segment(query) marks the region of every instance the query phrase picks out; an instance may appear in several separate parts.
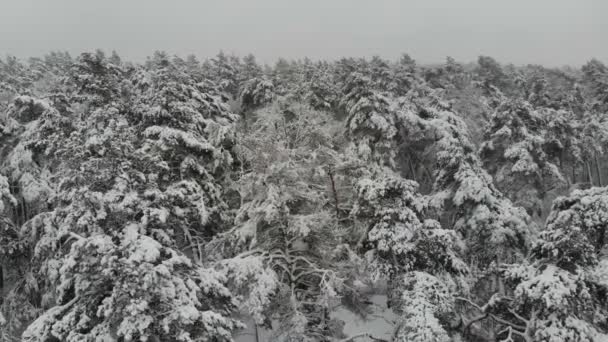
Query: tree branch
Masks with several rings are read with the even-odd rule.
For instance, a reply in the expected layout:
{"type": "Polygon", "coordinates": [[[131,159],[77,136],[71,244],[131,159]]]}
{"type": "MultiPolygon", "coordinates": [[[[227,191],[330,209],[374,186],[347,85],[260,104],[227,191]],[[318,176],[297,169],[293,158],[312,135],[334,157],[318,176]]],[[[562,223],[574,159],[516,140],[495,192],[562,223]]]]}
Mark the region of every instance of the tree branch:
{"type": "Polygon", "coordinates": [[[471,325],[488,317],[490,315],[486,313],[486,314],[481,315],[471,319],[471,320],[467,322],[463,328],[463,332],[466,333],[470,327],[471,325]]]}
{"type": "Polygon", "coordinates": [[[469,304],[477,309],[481,312],[483,312],[482,308],[480,306],[468,299],[463,297],[454,297],[454,299],[462,301],[469,303],[469,304]]]}
{"type": "Polygon", "coordinates": [[[529,323],[529,320],[524,318],[524,317],[518,314],[513,310],[512,309],[508,309],[509,312],[518,319],[527,324],[529,323]]]}
{"type": "Polygon", "coordinates": [[[362,338],[368,338],[374,341],[381,342],[388,342],[388,340],[383,339],[372,336],[370,333],[362,333],[347,338],[339,341],[337,342],[351,342],[357,339],[362,338]]]}
{"type": "Polygon", "coordinates": [[[491,317],[495,320],[500,323],[511,327],[517,329],[524,331],[526,330],[526,326],[522,326],[517,324],[515,324],[499,317],[495,315],[491,314],[491,317]]]}

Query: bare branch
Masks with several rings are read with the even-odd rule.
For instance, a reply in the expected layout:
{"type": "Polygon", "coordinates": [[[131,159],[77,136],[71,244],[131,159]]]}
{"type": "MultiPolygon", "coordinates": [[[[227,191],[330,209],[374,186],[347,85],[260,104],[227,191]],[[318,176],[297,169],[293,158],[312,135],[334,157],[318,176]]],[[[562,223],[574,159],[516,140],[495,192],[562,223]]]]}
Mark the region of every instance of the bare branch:
{"type": "Polygon", "coordinates": [[[381,342],[388,342],[388,340],[383,339],[372,336],[370,333],[362,333],[347,338],[339,341],[340,342],[351,342],[357,340],[355,339],[364,338],[368,338],[374,341],[381,342]]]}
{"type": "Polygon", "coordinates": [[[508,321],[499,317],[495,315],[491,314],[491,317],[495,320],[500,323],[511,327],[517,329],[524,331],[526,330],[526,326],[519,325],[508,321]]]}
{"type": "Polygon", "coordinates": [[[483,312],[482,308],[478,305],[472,301],[466,298],[462,297],[454,297],[454,299],[458,300],[463,301],[470,304],[470,305],[474,307],[480,311],[483,312]]]}
{"type": "Polygon", "coordinates": [[[486,313],[486,314],[481,315],[473,318],[467,322],[463,328],[463,332],[467,332],[471,325],[488,317],[490,315],[486,313]]]}
{"type": "Polygon", "coordinates": [[[508,309],[509,312],[517,318],[523,322],[527,324],[529,323],[529,320],[524,318],[524,317],[518,314],[513,310],[512,309],[508,309]]]}

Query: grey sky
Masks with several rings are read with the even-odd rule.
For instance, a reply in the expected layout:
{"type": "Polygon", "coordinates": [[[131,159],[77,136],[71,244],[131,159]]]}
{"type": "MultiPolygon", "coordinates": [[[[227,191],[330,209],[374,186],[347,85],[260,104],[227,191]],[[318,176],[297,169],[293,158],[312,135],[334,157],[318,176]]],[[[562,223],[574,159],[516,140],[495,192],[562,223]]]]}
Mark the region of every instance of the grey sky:
{"type": "Polygon", "coordinates": [[[548,65],[581,64],[593,57],[608,61],[608,0],[198,0],[0,0],[0,55],[11,54],[21,57],[38,56],[52,50],[67,50],[73,54],[97,48],[115,50],[128,59],[141,60],[155,50],[163,50],[182,55],[193,53],[200,57],[215,55],[220,49],[238,54],[253,53],[262,61],[270,62],[280,56],[287,57],[336,58],[344,56],[369,56],[377,54],[391,59],[406,51],[419,62],[441,62],[448,54],[461,61],[471,61],[481,54],[491,55],[500,61],[518,64],[539,63],[548,65]]]}

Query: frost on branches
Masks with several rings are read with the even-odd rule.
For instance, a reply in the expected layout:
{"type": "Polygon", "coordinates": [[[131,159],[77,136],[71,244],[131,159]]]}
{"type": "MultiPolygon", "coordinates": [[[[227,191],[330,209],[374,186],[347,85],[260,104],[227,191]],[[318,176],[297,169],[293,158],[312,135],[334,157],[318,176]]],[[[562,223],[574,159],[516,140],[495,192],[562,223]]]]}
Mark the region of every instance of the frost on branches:
{"type": "Polygon", "coordinates": [[[422,89],[422,93],[416,98],[407,97],[401,100],[402,104],[398,114],[402,124],[403,136],[410,145],[422,148],[417,152],[424,155],[433,154],[438,167],[432,179],[432,192],[426,196],[430,208],[434,208],[442,221],[455,228],[461,233],[468,248],[467,256],[483,264],[496,260],[508,261],[520,258],[529,244],[530,224],[528,215],[521,209],[514,206],[492,183],[492,179],[483,168],[472,144],[469,139],[465,123],[462,119],[450,110],[450,106],[436,97],[432,92],[422,89]]]}
{"type": "Polygon", "coordinates": [[[444,272],[453,273],[466,272],[466,267],[457,254],[457,250],[461,247],[459,237],[455,231],[443,229],[437,221],[424,218],[424,202],[419,200],[421,196],[416,192],[417,186],[415,182],[403,179],[391,173],[385,169],[384,174],[379,174],[372,178],[363,178],[356,184],[357,198],[353,207],[352,214],[368,223],[367,241],[374,247],[367,253],[372,262],[372,268],[379,272],[395,277],[403,273],[417,270],[438,273],[444,272]]]}
{"type": "Polygon", "coordinates": [[[6,208],[4,203],[7,202],[11,203],[16,206],[16,201],[15,199],[10,192],[8,180],[7,178],[1,175],[0,176],[0,213],[4,212],[5,208],[6,208]]]}
{"type": "Polygon", "coordinates": [[[402,319],[398,324],[394,340],[396,342],[421,342],[430,341],[445,342],[452,341],[445,328],[439,318],[449,313],[453,308],[453,302],[452,295],[445,284],[445,280],[439,279],[427,273],[416,271],[403,277],[403,291],[399,303],[401,310],[405,312],[402,319]]]}
{"type": "MultiPolygon", "coordinates": [[[[215,242],[229,258],[222,261],[226,273],[243,295],[240,301],[241,308],[255,319],[255,323],[276,329],[272,338],[282,341],[315,341],[332,336],[330,310],[339,300],[345,282],[352,284],[353,279],[347,279],[352,256],[347,246],[340,243],[347,232],[338,222],[339,209],[332,188],[332,173],[337,163],[337,156],[330,148],[335,138],[329,132],[310,129],[324,117],[309,107],[297,104],[289,105],[282,111],[279,102],[271,106],[255,112],[258,119],[252,129],[254,133],[249,135],[241,148],[245,169],[237,188],[242,204],[236,214],[236,227],[215,242]],[[296,117],[285,116],[296,112],[296,117]]],[[[330,124],[327,129],[338,127],[330,124]]]]}
{"type": "Polygon", "coordinates": [[[344,58],[334,62],[280,59],[273,65],[259,65],[252,54],[243,58],[222,53],[210,59],[184,58],[157,51],[142,64],[122,60],[118,54],[95,51],[73,58],[59,51],[25,62],[6,56],[0,63],[0,341],[222,341],[254,339],[246,334],[255,328],[256,338],[282,342],[421,341],[505,341],[512,342],[605,341],[608,328],[607,189],[603,189],[608,145],[606,110],[606,67],[596,59],[579,69],[504,65],[482,55],[475,65],[449,59],[441,66],[419,65],[405,53],[399,60],[344,58]],[[383,331],[355,333],[345,316],[359,315],[362,330],[382,319],[383,331]],[[537,230],[553,198],[558,195],[543,231],[537,230]],[[244,331],[235,318],[254,323],[244,331]]]}
{"type": "Polygon", "coordinates": [[[554,201],[552,213],[547,220],[546,229],[541,233],[539,243],[535,246],[534,251],[537,258],[547,258],[560,267],[574,272],[580,267],[595,265],[605,254],[608,238],[606,228],[608,220],[608,190],[604,188],[592,188],[584,191],[576,189],[569,197],[560,197],[554,201]]]}
{"type": "Polygon", "coordinates": [[[550,110],[546,111],[536,110],[528,103],[521,101],[508,101],[498,106],[492,116],[490,126],[486,133],[486,139],[481,148],[481,155],[490,171],[495,175],[495,181],[500,189],[514,199],[516,203],[528,209],[531,212],[542,214],[542,200],[549,191],[564,185],[566,181],[557,164],[558,158],[563,156],[565,147],[560,140],[551,139],[551,129],[558,129],[562,128],[552,123],[560,120],[560,116],[566,116],[566,113],[550,110]]]}
{"type": "Polygon", "coordinates": [[[389,278],[389,304],[393,309],[401,314],[401,320],[397,326],[395,341],[450,341],[437,315],[449,313],[452,293],[446,284],[453,283],[450,277],[467,272],[467,267],[457,254],[461,246],[458,234],[452,230],[443,229],[437,221],[430,219],[423,219],[423,203],[419,202],[420,195],[416,193],[417,184],[394,175],[384,174],[373,180],[366,178],[360,180],[356,186],[358,196],[353,209],[352,214],[370,225],[367,236],[368,246],[367,258],[373,275],[389,278]],[[439,280],[430,274],[444,275],[443,279],[439,280]]]}
{"type": "MultiPolygon", "coordinates": [[[[447,312],[451,296],[447,283],[455,284],[452,278],[468,272],[468,267],[460,258],[464,246],[456,230],[443,228],[439,222],[432,218],[434,208],[418,191],[418,183],[403,178],[395,171],[400,143],[405,137],[401,135],[403,128],[402,114],[394,100],[370,91],[370,80],[355,74],[345,90],[346,94],[343,101],[348,111],[348,131],[353,141],[353,154],[367,163],[366,169],[360,173],[355,186],[356,195],[351,215],[364,223],[367,227],[365,239],[369,265],[376,277],[384,277],[388,279],[389,306],[401,314],[402,320],[395,331],[396,341],[427,340],[448,341],[450,337],[435,314],[447,312]],[[442,292],[440,302],[435,301],[434,293],[425,293],[431,288],[442,292]],[[439,281],[435,275],[445,278],[439,281]]],[[[423,135],[430,132],[422,131],[423,135]]]]}
{"type": "Polygon", "coordinates": [[[395,119],[389,98],[374,90],[371,79],[359,73],[353,73],[347,80],[343,90],[344,95],[341,102],[348,115],[346,123],[348,134],[352,136],[356,152],[361,158],[371,160],[394,167],[393,153],[394,141],[397,131],[395,119]]]}
{"type": "Polygon", "coordinates": [[[273,82],[266,78],[254,78],[246,81],[242,86],[240,90],[239,96],[241,104],[245,110],[255,109],[271,102],[275,96],[275,91],[273,82]]]}
{"type": "Polygon", "coordinates": [[[141,225],[133,223],[114,236],[97,234],[84,238],[72,233],[74,239],[69,252],[62,260],[45,264],[49,282],[56,284],[55,292],[57,305],[51,308],[29,326],[23,337],[23,341],[38,341],[52,339],[67,341],[122,339],[126,341],[158,340],[195,341],[202,336],[230,342],[232,330],[240,326],[228,316],[231,305],[230,292],[222,285],[226,280],[212,270],[194,266],[190,259],[170,248],[164,247],[156,240],[140,233],[141,225]]]}
{"type": "Polygon", "coordinates": [[[300,68],[300,78],[297,83],[291,85],[291,88],[286,96],[308,104],[312,107],[318,110],[334,110],[338,104],[339,98],[339,86],[335,83],[333,66],[323,62],[313,62],[306,58],[303,64],[300,68]]]}
{"type": "MultiPolygon", "coordinates": [[[[166,340],[187,341],[206,340],[229,341],[233,330],[241,326],[231,318],[234,303],[231,293],[225,286],[226,278],[207,266],[196,246],[221,228],[225,219],[221,187],[216,175],[227,177],[233,160],[230,151],[233,139],[232,122],[234,117],[215,96],[199,91],[196,84],[168,61],[160,59],[155,70],[136,70],[131,101],[117,102],[115,96],[106,97],[105,87],[114,88],[112,68],[78,69],[84,73],[76,79],[88,86],[78,88],[78,98],[84,101],[81,111],[66,115],[79,115],[82,119],[74,122],[67,135],[60,125],[46,128],[42,120],[28,128],[38,132],[24,134],[22,157],[15,166],[46,156],[45,168],[56,179],[57,189],[47,200],[48,208],[28,219],[19,233],[29,240],[33,251],[32,266],[38,269],[35,284],[46,293],[42,298],[43,314],[22,334],[25,341],[49,340],[78,341],[89,339],[112,340],[166,340]],[[47,138],[37,143],[29,140],[39,136],[47,138]]],[[[108,62],[98,55],[92,62],[84,55],[81,59],[84,64],[108,62]]],[[[44,120],[58,120],[63,115],[53,110],[44,120]]],[[[41,175],[34,174],[31,178],[41,182],[41,175]]]]}
{"type": "Polygon", "coordinates": [[[606,281],[606,249],[608,245],[606,238],[606,227],[608,223],[608,188],[592,188],[584,191],[577,190],[567,197],[561,197],[554,201],[553,209],[547,221],[546,229],[541,232],[539,241],[534,246],[532,263],[509,267],[506,271],[507,278],[515,284],[512,298],[508,300],[507,314],[499,320],[513,335],[521,336],[527,341],[602,341],[608,339],[608,305],[605,300],[608,287],[606,281]]]}

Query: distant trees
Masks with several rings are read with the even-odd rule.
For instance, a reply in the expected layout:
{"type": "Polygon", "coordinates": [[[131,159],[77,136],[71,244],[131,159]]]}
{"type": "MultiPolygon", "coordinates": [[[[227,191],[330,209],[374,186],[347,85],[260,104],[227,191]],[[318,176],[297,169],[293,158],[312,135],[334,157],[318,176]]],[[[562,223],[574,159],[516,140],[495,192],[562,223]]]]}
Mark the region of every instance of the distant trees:
{"type": "Polygon", "coordinates": [[[248,80],[242,84],[239,95],[239,99],[244,112],[261,107],[262,106],[271,103],[275,96],[275,87],[271,80],[267,78],[257,78],[257,77],[248,80]]]}
{"type": "Polygon", "coordinates": [[[603,63],[596,59],[593,59],[582,67],[583,79],[585,82],[592,97],[592,100],[590,104],[592,109],[597,111],[604,112],[608,109],[608,68],[603,63]]]}
{"type": "Polygon", "coordinates": [[[503,91],[504,93],[511,84],[506,72],[504,71],[502,67],[494,58],[487,56],[479,56],[477,62],[476,75],[486,89],[487,87],[493,86],[503,91]]]}

